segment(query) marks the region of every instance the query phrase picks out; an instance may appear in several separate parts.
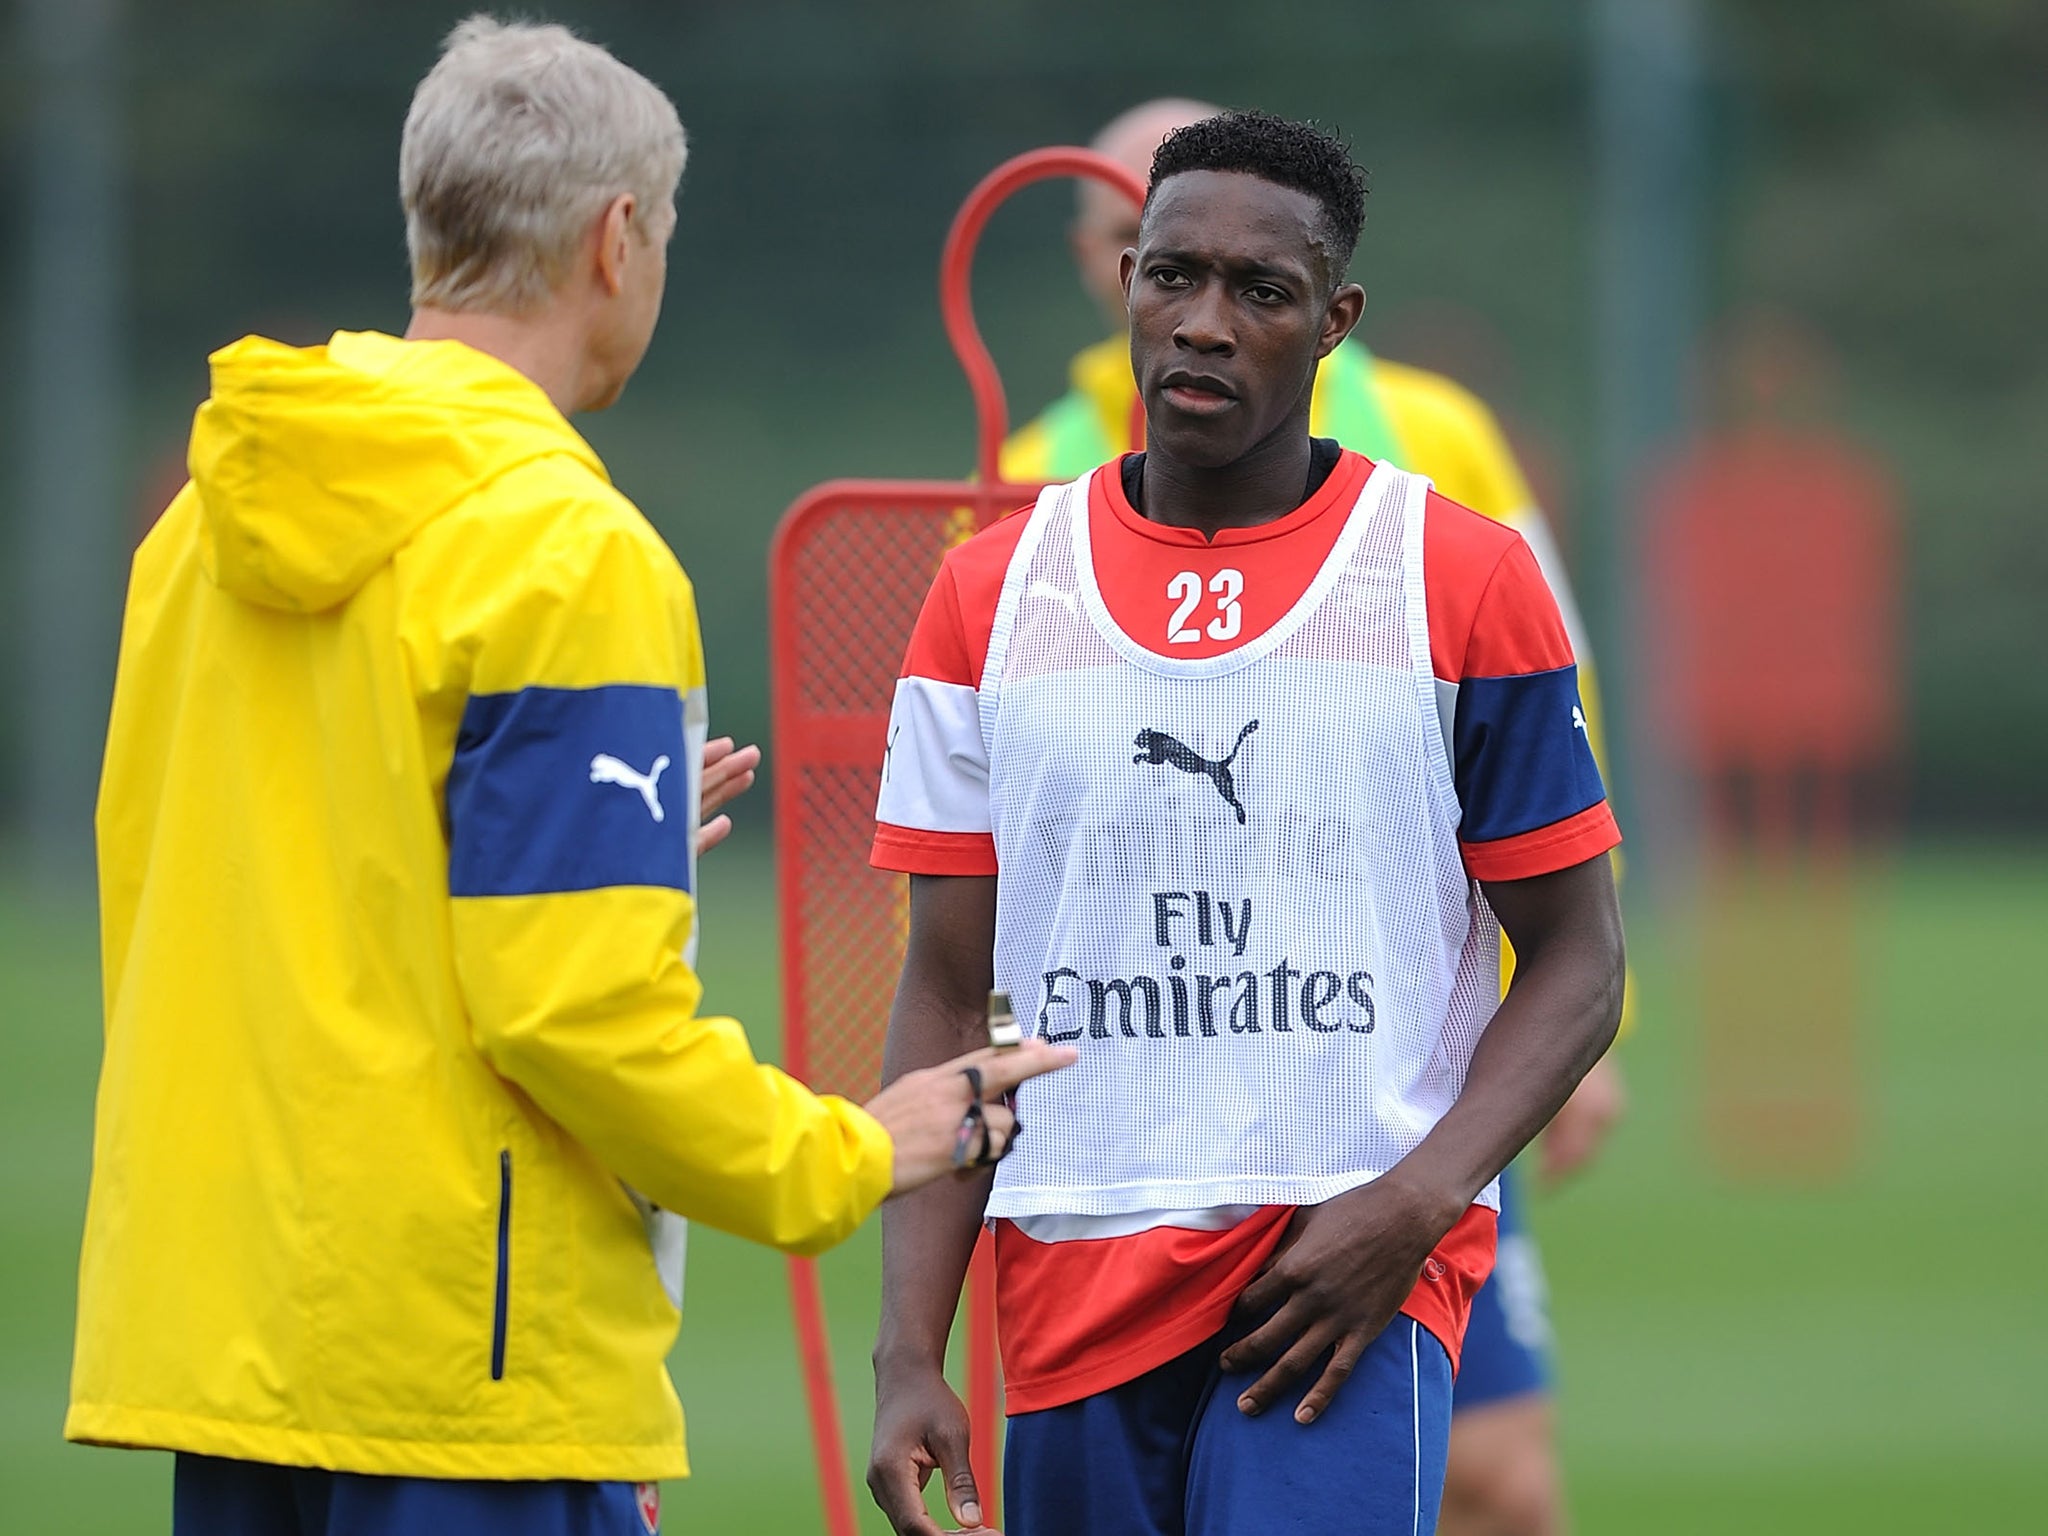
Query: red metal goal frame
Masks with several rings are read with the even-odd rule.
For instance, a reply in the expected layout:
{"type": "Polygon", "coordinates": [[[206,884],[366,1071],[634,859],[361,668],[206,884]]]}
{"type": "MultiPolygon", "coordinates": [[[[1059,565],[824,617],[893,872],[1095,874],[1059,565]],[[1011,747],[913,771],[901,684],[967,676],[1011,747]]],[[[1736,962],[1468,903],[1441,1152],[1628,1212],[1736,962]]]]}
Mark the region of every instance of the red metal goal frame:
{"type": "MultiPolygon", "coordinates": [[[[1096,179],[1143,205],[1144,184],[1120,164],[1087,149],[1050,147],[1015,157],[990,172],[966,197],[947,235],[940,264],[939,297],[945,327],[972,394],[977,424],[976,480],[834,480],[817,486],[792,505],[778,526],[770,552],[769,611],[776,826],[787,1069],[816,1088],[864,1100],[879,1088],[881,1049],[904,940],[902,878],[867,866],[874,798],[885,753],[892,690],[918,609],[947,547],[1037,496],[1041,485],[1003,482],[998,465],[1009,418],[1001,379],[972,313],[970,271],[979,240],[995,208],[1024,186],[1056,176],[1096,179]]],[[[828,1536],[853,1536],[857,1529],[817,1266],[809,1259],[791,1258],[789,1277],[828,1536]]],[[[987,1521],[1001,1517],[994,1451],[1000,1427],[992,1259],[984,1236],[968,1278],[967,1396],[975,1472],[987,1521]]]]}

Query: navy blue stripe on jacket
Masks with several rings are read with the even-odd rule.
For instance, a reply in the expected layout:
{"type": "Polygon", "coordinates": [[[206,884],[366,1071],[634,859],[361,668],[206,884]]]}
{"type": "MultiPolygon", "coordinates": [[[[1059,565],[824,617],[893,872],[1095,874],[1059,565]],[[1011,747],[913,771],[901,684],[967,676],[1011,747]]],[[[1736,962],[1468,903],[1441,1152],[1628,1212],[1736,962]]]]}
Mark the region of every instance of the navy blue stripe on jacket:
{"type": "Polygon", "coordinates": [[[672,687],[607,685],[580,689],[536,687],[469,698],[445,789],[450,837],[449,889],[457,897],[524,896],[638,885],[690,890],[690,787],[694,769],[685,748],[683,698],[672,687]]]}

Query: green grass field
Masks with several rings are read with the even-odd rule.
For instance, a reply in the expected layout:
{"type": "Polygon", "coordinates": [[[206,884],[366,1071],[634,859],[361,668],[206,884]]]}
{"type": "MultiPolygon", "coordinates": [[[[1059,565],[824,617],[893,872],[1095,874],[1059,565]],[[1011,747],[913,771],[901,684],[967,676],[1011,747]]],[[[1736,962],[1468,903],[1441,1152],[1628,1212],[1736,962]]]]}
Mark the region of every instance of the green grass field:
{"type": "MultiPolygon", "coordinates": [[[[1692,963],[1677,937],[1638,919],[1630,938],[1647,1005],[1641,1036],[1627,1048],[1634,1112],[1599,1170],[1535,1209],[1551,1270],[1564,1365],[1565,1451],[1582,1533],[2003,1533],[2041,1530],[2048,1499],[2048,1200],[2040,1174],[2048,1041],[2037,947],[2048,932],[2048,853],[1934,851],[1905,855],[1861,889],[1858,940],[1870,1003],[1860,1042],[1867,1136],[1856,1170],[1825,1188],[1733,1185],[1710,1173],[1696,1109],[1701,1033],[1692,963]]],[[[65,1447],[59,1440],[70,1344],[72,1276],[87,1173],[98,1020],[90,915],[31,907],[16,886],[0,897],[0,1532],[78,1535],[167,1529],[168,1458],[65,1447]]],[[[688,1315],[674,1365],[689,1414],[695,1477],[666,1491],[669,1532],[812,1533],[821,1526],[780,1258],[702,1231],[693,1238],[688,1315]]],[[[764,1045],[775,1035],[772,884],[754,849],[723,850],[707,867],[706,973],[713,1005],[750,1020],[764,1045]]],[[[842,1395],[855,1448],[863,1448],[875,1246],[869,1233],[827,1263],[839,1328],[842,1395]]]]}

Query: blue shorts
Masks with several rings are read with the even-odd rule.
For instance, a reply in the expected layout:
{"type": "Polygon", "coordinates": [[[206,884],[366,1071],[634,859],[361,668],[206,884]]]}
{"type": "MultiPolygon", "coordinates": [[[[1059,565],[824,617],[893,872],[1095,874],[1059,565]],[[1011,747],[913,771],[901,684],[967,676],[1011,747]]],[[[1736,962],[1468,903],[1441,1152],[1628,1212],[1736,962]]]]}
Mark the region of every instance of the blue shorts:
{"type": "Polygon", "coordinates": [[[175,1460],[173,1536],[473,1536],[655,1536],[659,1529],[658,1485],[561,1481],[476,1481],[374,1476],[288,1467],[179,1453],[175,1460]]]}
{"type": "Polygon", "coordinates": [[[1517,1168],[1511,1167],[1502,1174],[1498,1248],[1494,1271],[1473,1301],[1454,1392],[1453,1410],[1459,1412],[1526,1395],[1549,1392],[1551,1385],[1550,1351],[1552,1338],[1546,1282],[1536,1241],[1520,1222],[1517,1168]]]}
{"type": "Polygon", "coordinates": [[[1450,1416],[1450,1364],[1440,1342],[1411,1319],[1399,1315],[1366,1352],[1323,1416],[1307,1427],[1293,1422],[1293,1408],[1308,1388],[1306,1380],[1255,1419],[1240,1413],[1235,1400],[1256,1373],[1224,1374],[1216,1364],[1221,1351],[1243,1330],[1220,1335],[1133,1381],[1081,1401],[1009,1418],[1005,1459],[1005,1530],[1012,1536],[1073,1536],[1077,1531],[1121,1536],[1277,1536],[1281,1533],[1342,1531],[1349,1536],[1417,1536],[1434,1531],[1442,1495],[1450,1416]]]}

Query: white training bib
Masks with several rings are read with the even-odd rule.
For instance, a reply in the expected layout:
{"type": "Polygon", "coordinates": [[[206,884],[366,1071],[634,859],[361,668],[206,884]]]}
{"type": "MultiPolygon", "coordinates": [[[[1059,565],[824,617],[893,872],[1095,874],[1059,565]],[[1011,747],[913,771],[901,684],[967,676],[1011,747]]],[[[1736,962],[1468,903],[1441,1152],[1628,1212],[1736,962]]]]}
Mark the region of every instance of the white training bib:
{"type": "Polygon", "coordinates": [[[1135,643],[1110,620],[1092,567],[1086,479],[1042,494],[1006,573],[979,694],[998,869],[996,985],[1009,991],[1026,1032],[1080,1048],[1076,1065],[1025,1085],[1020,1110],[1031,1131],[998,1167],[989,1216],[1092,1215],[1321,1201],[1378,1176],[1418,1143],[1460,1092],[1472,1050],[1498,999],[1498,929],[1459,857],[1459,811],[1436,707],[1422,582],[1425,479],[1376,465],[1327,560],[1288,615],[1240,648],[1199,661],[1159,656],[1135,643]]]}

